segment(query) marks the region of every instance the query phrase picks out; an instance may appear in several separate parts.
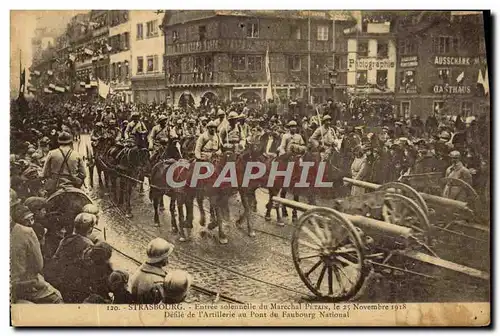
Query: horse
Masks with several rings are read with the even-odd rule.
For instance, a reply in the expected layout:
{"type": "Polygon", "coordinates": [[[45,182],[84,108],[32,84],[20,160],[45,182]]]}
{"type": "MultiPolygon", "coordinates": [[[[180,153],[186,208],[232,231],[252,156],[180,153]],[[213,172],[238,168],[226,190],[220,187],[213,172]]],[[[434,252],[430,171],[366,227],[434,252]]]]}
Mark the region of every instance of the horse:
{"type": "Polygon", "coordinates": [[[102,137],[97,140],[92,141],[91,147],[86,146],[86,153],[87,163],[89,170],[89,177],[90,187],[93,188],[94,184],[94,167],[97,171],[98,179],[98,183],[101,188],[104,184],[108,190],[111,188],[110,181],[111,180],[107,175],[108,173],[106,167],[101,159],[100,159],[114,143],[114,141],[112,138],[102,137]]]}
{"type": "Polygon", "coordinates": [[[118,204],[121,205],[125,204],[126,218],[132,218],[130,199],[132,192],[132,186],[135,181],[146,174],[144,173],[150,169],[149,152],[146,148],[141,148],[129,142],[126,146],[115,144],[110,147],[105,153],[101,161],[107,168],[115,201],[117,197],[117,182],[119,177],[119,187],[118,204]]]}

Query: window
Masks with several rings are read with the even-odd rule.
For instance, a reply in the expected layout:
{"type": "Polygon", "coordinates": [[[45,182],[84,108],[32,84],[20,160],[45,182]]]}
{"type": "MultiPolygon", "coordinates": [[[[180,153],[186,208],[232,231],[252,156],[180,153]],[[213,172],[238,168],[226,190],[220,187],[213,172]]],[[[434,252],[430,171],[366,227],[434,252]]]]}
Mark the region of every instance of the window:
{"type": "Polygon", "coordinates": [[[255,56],[251,55],[253,56],[248,56],[248,70],[250,71],[257,72],[261,72],[262,70],[262,56],[255,56]]]}
{"type": "Polygon", "coordinates": [[[300,27],[296,25],[292,25],[290,28],[290,37],[291,39],[300,40],[301,38],[301,32],[300,27]]]}
{"type": "Polygon", "coordinates": [[[300,56],[296,55],[292,55],[290,56],[289,57],[289,69],[292,71],[300,71],[301,69],[301,61],[300,56]]]}
{"type": "Polygon", "coordinates": [[[118,73],[117,77],[118,81],[122,81],[123,79],[123,71],[122,67],[121,62],[118,62],[117,65],[118,73]]]}
{"type": "Polygon", "coordinates": [[[234,55],[236,56],[232,56],[232,69],[235,71],[242,71],[246,70],[246,57],[244,56],[238,55],[234,55]]]}
{"type": "Polygon", "coordinates": [[[411,39],[404,39],[399,42],[399,51],[400,55],[412,55],[417,53],[416,42],[411,39]]]}
{"type": "Polygon", "coordinates": [[[434,101],[433,104],[433,111],[438,114],[439,114],[443,111],[444,107],[444,102],[442,101],[434,101]]]}
{"type": "Polygon", "coordinates": [[[472,116],[473,108],[472,102],[468,101],[465,101],[461,103],[461,110],[462,116],[467,117],[472,116]]]}
{"type": "Polygon", "coordinates": [[[147,23],[146,37],[148,38],[153,37],[158,35],[158,29],[157,20],[153,20],[148,22],[147,23]]]}
{"type": "Polygon", "coordinates": [[[122,35],[124,36],[123,40],[124,44],[124,49],[127,50],[129,49],[129,34],[130,33],[126,32],[122,35]]]}
{"type": "Polygon", "coordinates": [[[153,58],[153,67],[154,71],[158,71],[158,55],[154,55],[153,58]]]}
{"type": "Polygon", "coordinates": [[[144,64],[143,63],[143,57],[137,57],[137,73],[143,73],[144,69],[143,68],[144,64]]]}
{"type": "Polygon", "coordinates": [[[199,35],[199,40],[201,41],[205,40],[206,28],[206,26],[200,26],[198,27],[199,35]]]}
{"type": "Polygon", "coordinates": [[[442,81],[442,82],[447,83],[449,82],[451,77],[451,73],[450,69],[444,68],[440,69],[438,69],[438,73],[439,77],[442,81]]]}
{"type": "Polygon", "coordinates": [[[405,70],[407,71],[402,71],[400,74],[401,81],[400,86],[400,90],[404,91],[408,91],[409,88],[415,87],[416,83],[415,78],[415,70],[405,70]]]}
{"type": "Polygon", "coordinates": [[[368,41],[358,41],[358,55],[363,57],[367,57],[368,55],[368,41]]]}
{"type": "Polygon", "coordinates": [[[147,59],[147,67],[146,71],[149,72],[153,72],[154,70],[154,65],[153,56],[148,56],[147,59]]]}
{"type": "Polygon", "coordinates": [[[173,31],[172,34],[172,39],[174,43],[177,42],[178,38],[178,33],[177,31],[173,31]]]}
{"type": "Polygon", "coordinates": [[[376,75],[377,85],[385,88],[386,86],[387,88],[387,83],[388,71],[386,70],[377,70],[376,75]]]}
{"type": "Polygon", "coordinates": [[[248,23],[246,26],[246,34],[248,38],[258,38],[259,36],[259,27],[258,22],[251,22],[253,23],[248,23]]]}
{"type": "Polygon", "coordinates": [[[366,85],[367,83],[367,71],[365,70],[361,71],[357,71],[356,74],[356,85],[366,85]]]}
{"type": "Polygon", "coordinates": [[[433,51],[438,54],[446,54],[452,52],[458,52],[459,48],[459,41],[458,37],[446,36],[441,36],[437,37],[433,37],[433,51]]]}
{"type": "Polygon", "coordinates": [[[138,40],[142,40],[143,38],[143,25],[144,24],[140,23],[138,24],[137,25],[137,30],[136,39],[138,40]]]}
{"type": "Polygon", "coordinates": [[[162,64],[162,72],[165,73],[167,60],[165,55],[163,55],[162,64]]]}
{"type": "Polygon", "coordinates": [[[343,55],[336,55],[335,58],[335,69],[339,70],[343,70],[347,69],[347,56],[343,55]]]}
{"type": "Polygon", "coordinates": [[[123,66],[123,70],[125,79],[128,79],[129,77],[129,64],[126,60],[126,62],[124,62],[123,66]]]}
{"type": "Polygon", "coordinates": [[[377,57],[388,57],[388,43],[386,42],[377,42],[377,57]]]}
{"type": "Polygon", "coordinates": [[[329,30],[329,26],[323,25],[321,25],[317,27],[317,40],[320,41],[327,41],[328,39],[329,30]]]}
{"type": "Polygon", "coordinates": [[[402,101],[400,107],[401,107],[400,112],[401,110],[401,115],[405,117],[405,118],[409,118],[411,113],[411,102],[409,101],[402,101]]]}

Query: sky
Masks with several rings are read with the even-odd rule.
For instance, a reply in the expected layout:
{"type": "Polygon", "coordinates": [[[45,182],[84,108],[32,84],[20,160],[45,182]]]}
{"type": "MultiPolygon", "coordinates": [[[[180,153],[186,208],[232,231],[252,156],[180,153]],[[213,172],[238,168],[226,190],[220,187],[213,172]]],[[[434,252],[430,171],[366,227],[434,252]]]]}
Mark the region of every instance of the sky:
{"type": "Polygon", "coordinates": [[[61,34],[65,29],[67,24],[73,16],[80,13],[87,12],[86,10],[66,10],[60,11],[53,10],[45,11],[27,10],[29,11],[13,10],[10,14],[11,23],[10,24],[10,87],[10,94],[11,98],[17,96],[19,87],[19,80],[20,76],[19,69],[20,60],[23,68],[26,68],[26,81],[28,81],[29,73],[28,69],[31,65],[32,59],[31,40],[34,36],[36,29],[46,27],[58,30],[61,34]]]}

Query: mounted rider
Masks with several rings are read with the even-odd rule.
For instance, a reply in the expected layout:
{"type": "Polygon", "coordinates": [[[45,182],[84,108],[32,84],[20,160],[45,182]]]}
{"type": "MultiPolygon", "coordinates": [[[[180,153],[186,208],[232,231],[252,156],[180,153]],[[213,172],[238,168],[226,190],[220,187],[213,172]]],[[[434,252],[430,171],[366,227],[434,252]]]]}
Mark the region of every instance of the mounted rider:
{"type": "Polygon", "coordinates": [[[148,130],[146,126],[140,117],[140,113],[134,112],[131,116],[131,121],[129,122],[125,131],[125,139],[134,139],[137,146],[141,147],[145,147],[145,140],[148,130]]]}
{"type": "Polygon", "coordinates": [[[156,157],[161,149],[168,141],[170,137],[170,129],[167,122],[168,119],[166,115],[160,115],[158,119],[158,124],[153,127],[148,137],[148,148],[150,152],[152,159],[156,157]]]}
{"type": "Polygon", "coordinates": [[[217,123],[214,121],[212,121],[207,124],[207,130],[198,136],[195,149],[195,159],[203,161],[209,161],[212,157],[214,153],[221,153],[221,141],[219,136],[217,132],[217,123]]]}
{"type": "Polygon", "coordinates": [[[294,120],[292,120],[286,125],[289,131],[289,132],[283,135],[279,149],[280,155],[288,154],[295,155],[301,155],[305,153],[306,149],[306,144],[304,139],[302,135],[298,131],[298,123],[294,120]]]}
{"type": "Polygon", "coordinates": [[[331,118],[328,114],[322,117],[322,124],[314,132],[309,139],[309,143],[315,148],[325,149],[325,155],[329,154],[332,148],[337,148],[338,137],[335,130],[331,125],[331,118]]]}
{"type": "Polygon", "coordinates": [[[236,153],[241,153],[245,149],[246,141],[242,138],[241,131],[237,124],[239,116],[237,112],[231,111],[227,118],[228,124],[220,130],[220,138],[223,144],[222,148],[229,151],[233,151],[236,153]]]}
{"type": "Polygon", "coordinates": [[[42,177],[48,179],[46,186],[49,193],[55,192],[60,185],[67,184],[80,188],[83,184],[86,177],[86,173],[82,158],[80,156],[77,152],[72,149],[72,137],[70,133],[62,131],[58,138],[59,148],[50,151],[45,162],[42,173],[42,177]]]}

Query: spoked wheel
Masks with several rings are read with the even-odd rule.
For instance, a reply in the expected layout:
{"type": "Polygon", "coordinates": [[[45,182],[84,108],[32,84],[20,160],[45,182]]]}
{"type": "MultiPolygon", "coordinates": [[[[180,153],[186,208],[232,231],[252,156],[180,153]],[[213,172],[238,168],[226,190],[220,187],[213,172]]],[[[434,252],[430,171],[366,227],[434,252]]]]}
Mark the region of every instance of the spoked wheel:
{"type": "Polygon", "coordinates": [[[459,187],[461,192],[457,195],[459,199],[464,201],[473,206],[476,204],[479,199],[479,196],[472,186],[466,182],[460,179],[453,178],[447,177],[449,178],[443,178],[442,181],[443,184],[455,187],[459,187]]]}
{"type": "Polygon", "coordinates": [[[362,286],[366,276],[364,264],[364,253],[360,233],[354,225],[340,213],[332,209],[319,207],[308,211],[300,217],[292,238],[292,254],[295,266],[303,282],[317,297],[331,301],[345,301],[356,295],[362,286]]]}
{"type": "Polygon", "coordinates": [[[423,210],[427,217],[429,214],[429,210],[427,204],[421,195],[413,188],[403,183],[399,182],[390,182],[381,186],[377,191],[386,191],[390,193],[395,193],[400,194],[411,199],[417,203],[419,207],[423,210]]]}
{"type": "Polygon", "coordinates": [[[415,231],[415,236],[421,238],[425,243],[429,243],[431,240],[431,226],[427,216],[415,201],[407,197],[397,193],[387,193],[384,198],[384,202],[382,208],[382,215],[385,222],[410,228],[415,231]]]}

